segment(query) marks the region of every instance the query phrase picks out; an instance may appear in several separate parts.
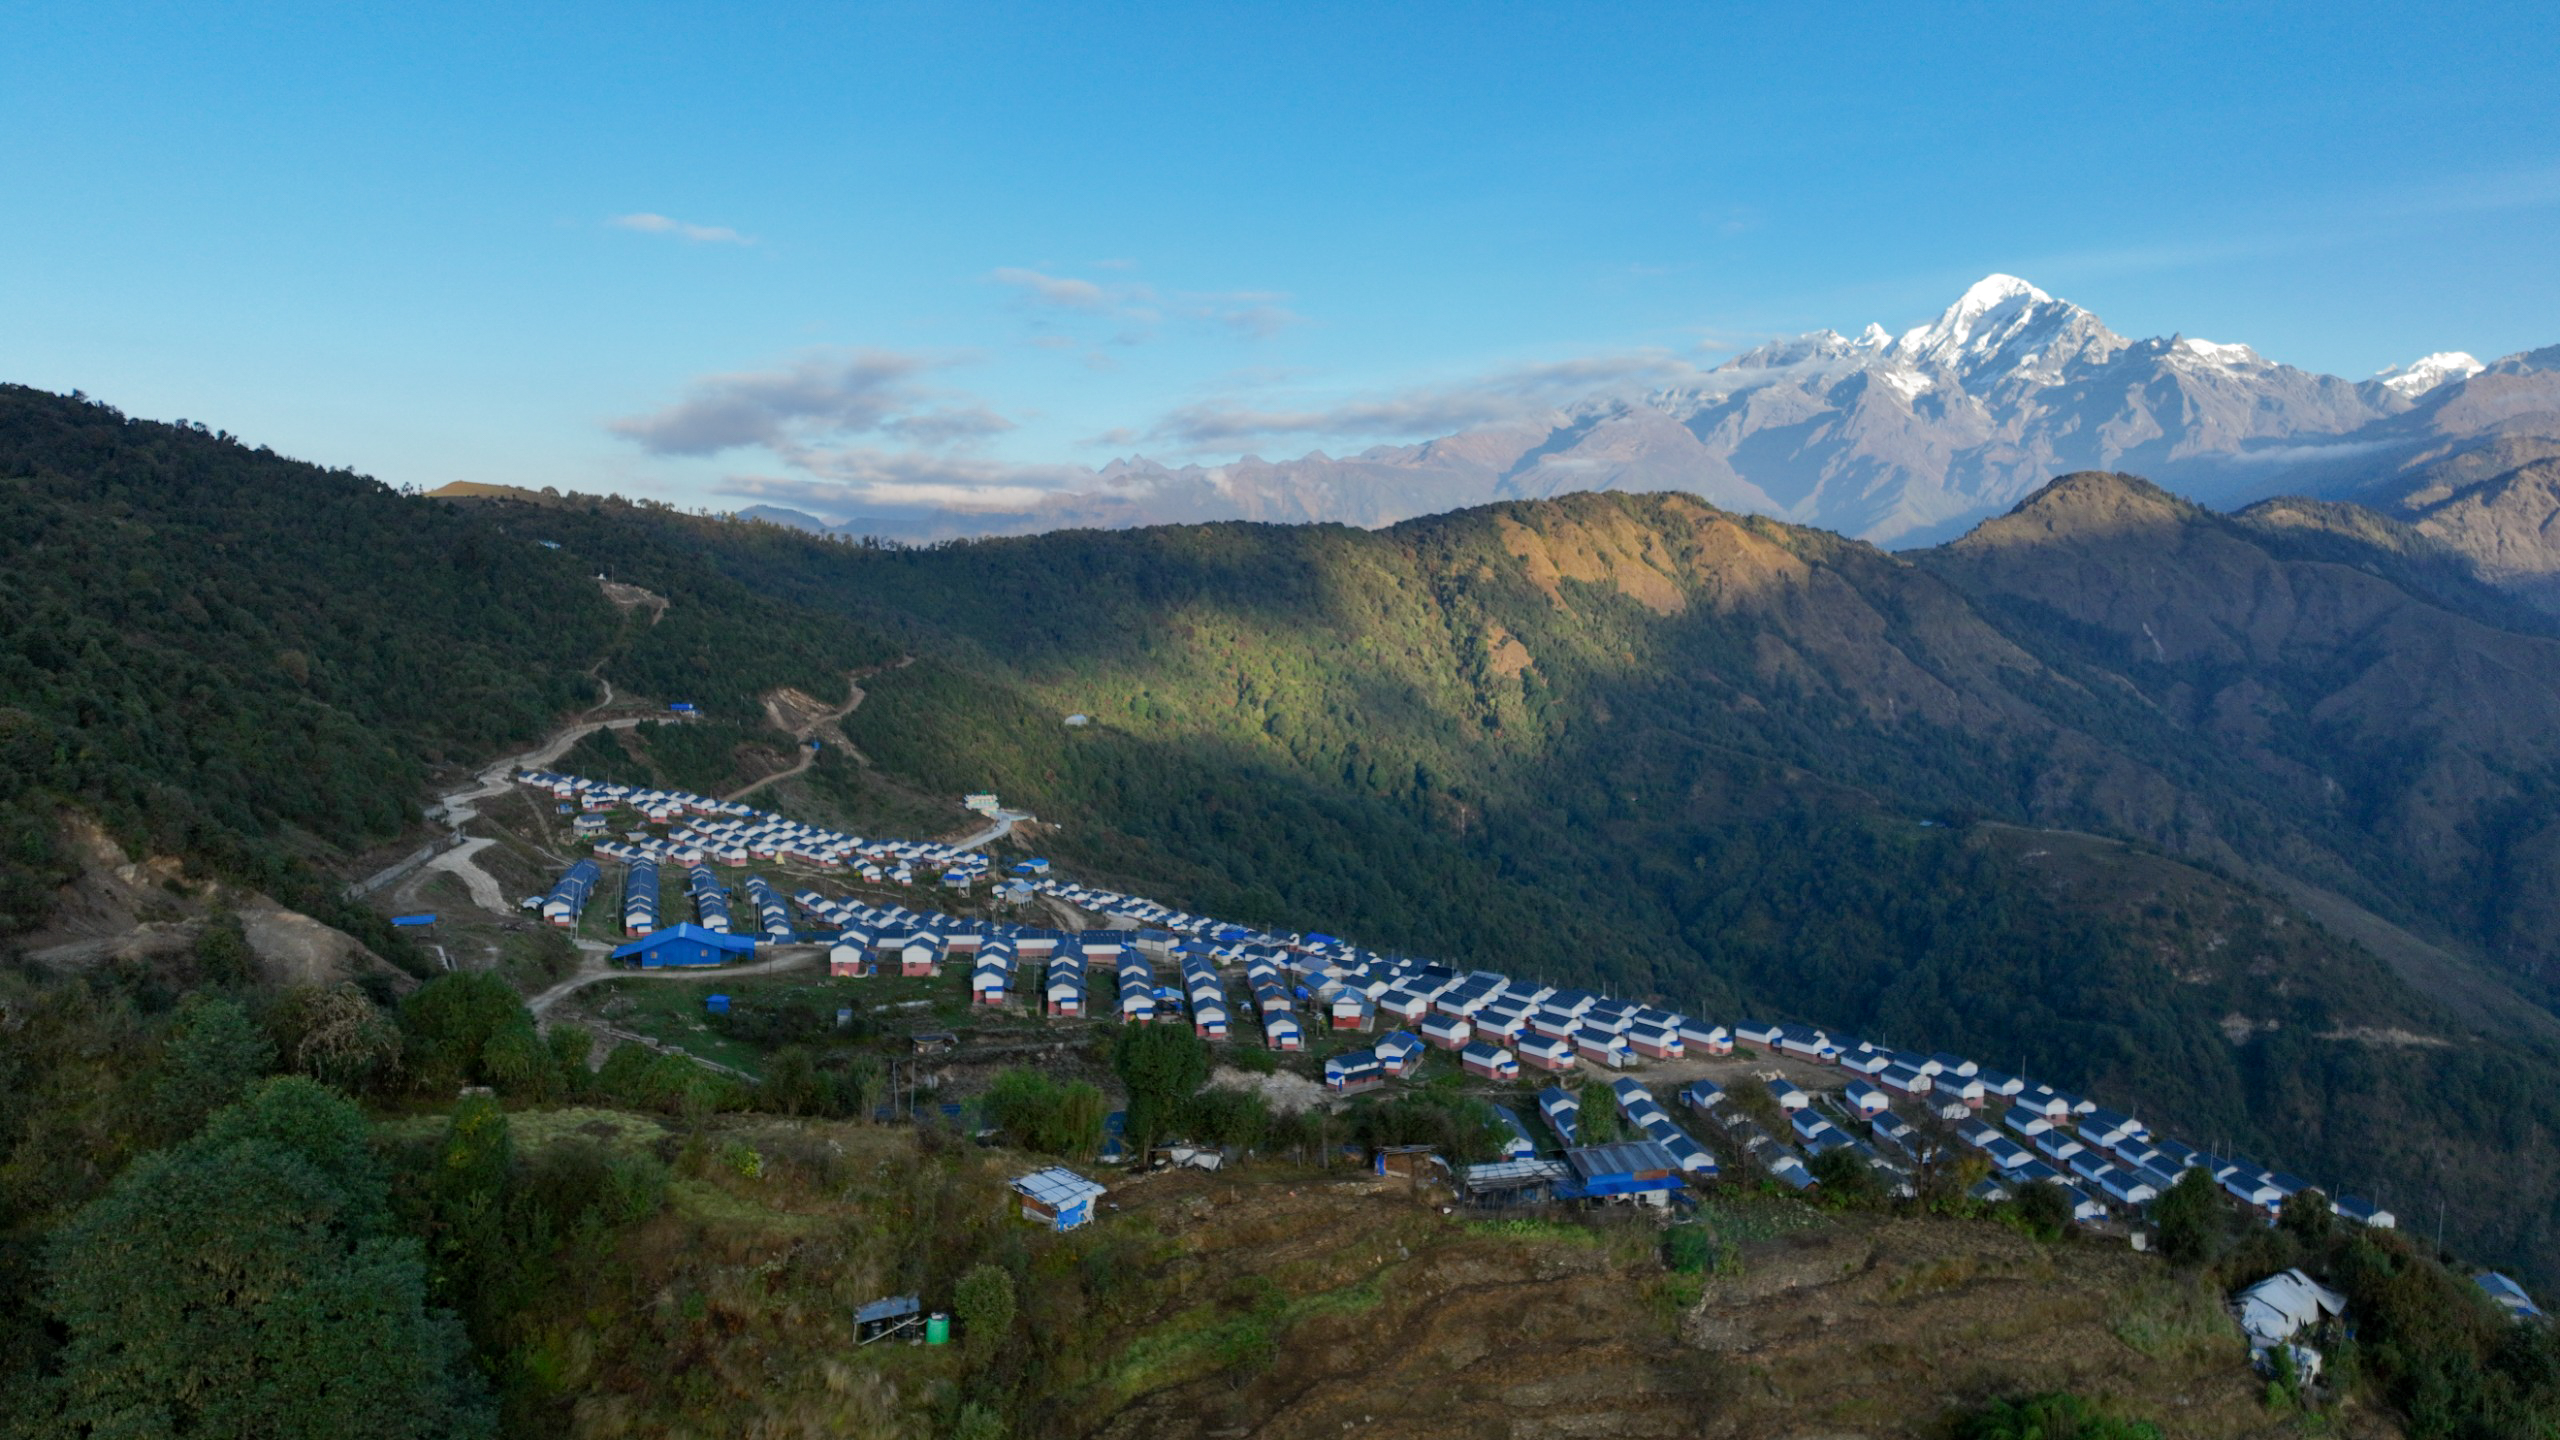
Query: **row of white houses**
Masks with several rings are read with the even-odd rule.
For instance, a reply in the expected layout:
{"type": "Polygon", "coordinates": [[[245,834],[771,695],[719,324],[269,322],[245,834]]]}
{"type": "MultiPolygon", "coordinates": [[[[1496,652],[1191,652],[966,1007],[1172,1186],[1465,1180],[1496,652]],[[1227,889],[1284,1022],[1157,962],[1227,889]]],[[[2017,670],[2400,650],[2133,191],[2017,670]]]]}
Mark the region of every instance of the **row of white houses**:
{"type": "MultiPolygon", "coordinates": [[[[1239,968],[1262,1043],[1280,1052],[1301,1049],[1309,1026],[1347,1033],[1393,1027],[1373,1045],[1326,1061],[1327,1088],[1353,1094],[1411,1074],[1433,1047],[1454,1054],[1468,1074],[1503,1082],[1529,1068],[1562,1075],[1588,1066],[1615,1073],[1649,1061],[1732,1054],[1737,1042],[1851,1074],[1834,1117],[1783,1078],[1768,1081],[1791,1133],[1773,1137],[1705,1080],[1684,1089],[1681,1100],[1776,1179],[1809,1186],[1808,1157],[1853,1147],[1897,1184],[1906,1183],[1919,1118],[1947,1122],[1998,1171],[1986,1193],[2044,1180],[2066,1188],[2084,1218],[2137,1213],[2188,1169],[2203,1168],[2237,1201],[2269,1213],[2309,1186],[2297,1177],[2192,1149],[2080,1097],[1946,1053],[1902,1051],[1805,1024],[1746,1020],[1729,1027],[1655,1005],[1367,950],[1328,934],[1273,934],[1055,876],[1045,860],[1012,866],[1016,895],[1048,895],[1104,922],[1081,933],[958,919],[800,892],[794,901],[815,926],[836,930],[830,972],[934,974],[947,959],[971,963],[973,1000],[992,1005],[1022,997],[1024,974],[1037,974],[1040,1013],[1069,1018],[1109,1014],[1134,1025],[1186,1018],[1205,1039],[1230,1040],[1240,1017],[1222,974],[1239,968]],[[1112,975],[1117,999],[1099,1011],[1091,991],[1096,972],[1112,975]],[[1172,967],[1180,984],[1160,984],[1159,964],[1172,967]]],[[[704,862],[794,861],[912,884],[918,870],[983,876],[985,857],[927,843],[861,839],[707,797],[610,785],[546,771],[520,778],[589,813],[626,807],[671,828],[667,837],[600,842],[599,853],[687,864],[690,884],[704,862]]],[[[1631,1077],[1612,1085],[1627,1118],[1692,1174],[1713,1174],[1714,1159],[1631,1077]]],[[[763,934],[789,936],[789,911],[760,875],[745,882],[763,934]]],[[[553,892],[572,919],[597,878],[585,860],[553,892]]],[[[2387,1228],[2391,1213],[2365,1200],[2343,1195],[2331,1201],[2342,1217],[2387,1228]]],[[[1568,1140],[1572,1117],[1540,1104],[1568,1140]]]]}
{"type": "Polygon", "coordinates": [[[550,793],[563,809],[578,812],[580,833],[599,836],[598,852],[607,858],[735,867],[761,862],[802,864],[821,869],[843,869],[873,883],[913,884],[920,874],[931,873],[944,887],[964,891],[986,877],[991,864],[982,853],[931,842],[866,838],[792,820],[779,814],[691,793],[615,784],[548,770],[525,770],[516,777],[520,784],[550,793]],[[645,824],[667,827],[664,837],[635,832],[620,839],[603,839],[603,816],[625,810],[636,813],[645,824]]]}

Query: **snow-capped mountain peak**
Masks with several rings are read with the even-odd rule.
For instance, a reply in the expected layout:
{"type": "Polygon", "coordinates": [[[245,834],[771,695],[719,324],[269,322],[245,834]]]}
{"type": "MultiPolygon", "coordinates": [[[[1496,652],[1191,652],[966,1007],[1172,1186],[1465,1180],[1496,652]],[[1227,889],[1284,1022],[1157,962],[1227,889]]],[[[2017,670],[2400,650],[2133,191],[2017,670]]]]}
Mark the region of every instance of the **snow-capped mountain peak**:
{"type": "Polygon", "coordinates": [[[2229,369],[2256,367],[2267,363],[2247,344],[2227,344],[2191,337],[2179,337],[2171,348],[2171,355],[2189,362],[2229,369]]]}
{"type": "MultiPolygon", "coordinates": [[[[2011,275],[1988,275],[1925,324],[1896,334],[1876,325],[1774,338],[1702,375],[1640,397],[1615,391],[1530,407],[1418,444],[1382,444],[1338,460],[1325,454],[1174,469],[1132,456],[1017,525],[1122,524],[1235,518],[1380,524],[1484,501],[1599,489],[1684,489],[1731,509],[1771,514],[1891,545],[1944,537],[2070,470],[2131,470],[2214,503],[2265,493],[2297,468],[2316,479],[2410,441],[2394,424],[2465,392],[2483,367],[2472,355],[2442,353],[2358,383],[2273,362],[2247,346],[2175,335],[2132,341],[2110,330],[2095,314],[2011,275]]],[[[2560,370],[2560,345],[2488,366],[2499,379],[2560,370]]]]}
{"type": "Polygon", "coordinates": [[[2431,354],[2407,365],[2389,367],[2372,377],[2391,391],[2413,400],[2447,383],[2475,375],[2487,368],[2479,360],[2466,352],[2452,351],[2431,354]]]}
{"type": "Polygon", "coordinates": [[[2069,363],[2082,358],[2102,359],[2126,344],[2089,312],[2070,302],[2060,301],[2025,280],[1996,273],[1977,282],[1933,322],[1903,333],[1885,353],[1915,367],[1952,369],[1969,382],[1990,383],[2014,378],[2041,384],[2054,382],[2069,363]]]}

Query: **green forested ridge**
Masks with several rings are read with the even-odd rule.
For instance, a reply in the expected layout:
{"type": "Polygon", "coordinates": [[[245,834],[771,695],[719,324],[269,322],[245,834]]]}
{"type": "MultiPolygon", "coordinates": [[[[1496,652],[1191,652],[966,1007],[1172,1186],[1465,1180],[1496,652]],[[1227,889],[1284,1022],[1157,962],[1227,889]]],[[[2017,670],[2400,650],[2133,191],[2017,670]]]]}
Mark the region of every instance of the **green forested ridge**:
{"type": "MultiPolygon", "coordinates": [[[[128,419],[110,408],[18,387],[0,387],[0,935],[38,923],[67,864],[53,840],[55,805],[73,803],[99,816],[134,851],[180,851],[359,929],[361,917],[329,907],[327,886],[300,860],[388,840],[415,823],[430,764],[483,758],[597,698],[586,670],[610,653],[613,679],[628,692],[693,698],[716,718],[762,725],[758,694],[783,682],[835,689],[844,670],[880,655],[840,621],[817,626],[694,565],[661,582],[674,601],[660,623],[623,622],[595,585],[596,555],[544,549],[522,529],[190,428],[128,419]]],[[[661,743],[685,779],[713,778],[710,749],[744,734],[735,728],[661,743]]],[[[387,932],[366,932],[380,950],[398,944],[387,932]]]]}
{"type": "MultiPolygon", "coordinates": [[[[399,822],[423,755],[481,753],[590,698],[580,673],[596,662],[622,693],[706,705],[705,755],[591,740],[597,762],[710,777],[724,736],[753,732],[760,693],[786,683],[831,698],[846,670],[917,657],[873,676],[846,732],[886,777],[934,794],[993,787],[1060,825],[1040,842],[1077,872],[1197,908],[1733,1013],[1764,1011],[1977,1054],[2137,1104],[2164,1126],[2414,1208],[2442,1192],[2466,1244],[2549,1276],[2560,1064],[2528,1027],[2476,1043],[2477,1016],[2452,1014],[2234,875],[2280,866],[2456,944],[2516,961],[2553,812],[2528,691],[2460,692],[2454,703],[2516,711],[2506,728],[2393,727],[2376,675],[2438,666],[2455,686],[2552,667],[2543,637],[2495,627],[2499,602],[2457,574],[2339,526],[2178,513],[2141,550],[2178,585],[2299,594],[2278,640],[2214,649],[2215,635],[2275,633],[2264,609],[2216,619],[2188,642],[2140,607],[2105,609],[2034,589],[2036,537],[1912,558],[1669,496],[1578,496],[1436,517],[1387,530],[1225,525],[880,550],[621,503],[437,503],[30,391],[8,391],[6,500],[67,545],[107,546],[135,523],[261,538],[206,552],[209,573],[263,605],[344,571],[369,632],[291,631],[317,676],[404,665],[426,678],[373,692],[369,711],[281,678],[272,640],[153,639],[243,671],[230,703],[325,715],[372,749],[223,747],[207,760],[239,775],[223,827],[143,832],[216,857],[304,832],[345,846],[399,822]],[[350,816],[275,807],[291,771],[388,797],[350,816]],[[669,598],[663,618],[618,617],[593,588],[597,571],[669,598]],[[517,710],[444,703],[503,670],[533,690],[517,710]],[[2442,873],[2418,851],[2451,833],[2491,859],[2480,873],[2442,873]],[[2060,846],[2006,823],[2132,837],[2136,848],[2060,846]],[[290,522],[320,500],[266,501],[303,485],[353,517],[321,530],[290,522]]],[[[44,765],[9,770],[21,854],[54,798],[91,805],[139,831],[163,812],[120,802],[114,766],[63,764],[86,695],[137,686],[152,706],[191,704],[144,655],[121,598],[18,564],[8,575],[123,658],[101,691],[51,649],[16,734],[40,733],[44,765]]],[[[144,778],[204,807],[196,767],[88,740],[144,778]]],[[[2067,545],[2070,587],[2110,595],[2121,560],[2067,545]]],[[[2055,503],[2142,493],[2119,480],[2057,487],[2055,503]]],[[[41,895],[41,863],[18,861],[21,894],[41,895]]],[[[36,665],[15,625],[1,664],[36,665]]],[[[284,622],[235,598],[244,625],[284,622]]]]}
{"type": "Polygon", "coordinates": [[[581,671],[614,630],[614,616],[571,558],[503,545],[483,526],[414,502],[353,474],[288,461],[228,440],[20,388],[0,387],[0,879],[0,933],[37,920],[62,863],[49,842],[54,803],[73,802],[95,813],[134,848],[184,851],[291,894],[290,862],[315,840],[350,849],[387,838],[415,822],[428,762],[482,755],[593,696],[581,671]]]}

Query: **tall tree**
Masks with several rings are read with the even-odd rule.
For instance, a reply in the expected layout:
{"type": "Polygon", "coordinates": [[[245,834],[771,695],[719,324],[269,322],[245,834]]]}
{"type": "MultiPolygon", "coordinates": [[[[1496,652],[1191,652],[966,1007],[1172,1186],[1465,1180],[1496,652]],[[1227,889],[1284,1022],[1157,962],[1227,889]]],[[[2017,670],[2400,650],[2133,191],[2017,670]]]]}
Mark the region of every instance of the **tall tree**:
{"type": "Polygon", "coordinates": [[[250,1085],[274,1068],[275,1046],[236,1000],[198,992],[184,999],[162,1059],[162,1075],[153,1093],[166,1133],[180,1138],[192,1133],[214,1112],[238,1100],[250,1085]]]}
{"type": "Polygon", "coordinates": [[[1181,1026],[1151,1026],[1129,1030],[1113,1049],[1113,1068],[1128,1091],[1127,1130],[1132,1143],[1143,1154],[1208,1077],[1210,1064],[1207,1044],[1181,1026]]]}
{"type": "Polygon", "coordinates": [[[2224,1232],[2225,1203],[2209,1171],[2190,1167],[2153,1205],[2152,1215],[2159,1234],[2162,1252],[2172,1263],[2185,1266],[2201,1265],[2213,1259],[2224,1232]]]}
{"type": "Polygon", "coordinates": [[[427,1304],[425,1267],[416,1242],[391,1233],[386,1184],[368,1146],[363,1117],[343,1097],[299,1076],[268,1081],[182,1146],[145,1156],[54,1237],[49,1254],[49,1306],[68,1337],[46,1397],[58,1418],[76,1433],[146,1436],[256,1435],[295,1440],[471,1436],[489,1433],[491,1416],[454,1317],[427,1304]]]}

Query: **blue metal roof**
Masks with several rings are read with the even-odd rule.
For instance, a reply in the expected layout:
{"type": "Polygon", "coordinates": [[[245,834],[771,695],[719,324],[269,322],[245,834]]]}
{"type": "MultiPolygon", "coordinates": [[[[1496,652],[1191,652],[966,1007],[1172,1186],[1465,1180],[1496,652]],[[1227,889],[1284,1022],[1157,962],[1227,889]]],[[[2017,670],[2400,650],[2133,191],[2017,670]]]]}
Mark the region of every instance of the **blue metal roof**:
{"type": "Polygon", "coordinates": [[[921,1311],[920,1298],[917,1294],[884,1298],[858,1307],[854,1316],[859,1325],[901,1318],[921,1311]]]}
{"type": "Polygon", "coordinates": [[[619,960],[644,954],[650,950],[679,940],[697,942],[719,950],[740,954],[752,954],[756,942],[750,937],[726,935],[688,923],[679,923],[613,950],[611,958],[619,960]]]}

